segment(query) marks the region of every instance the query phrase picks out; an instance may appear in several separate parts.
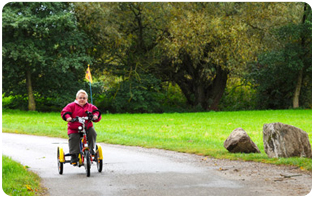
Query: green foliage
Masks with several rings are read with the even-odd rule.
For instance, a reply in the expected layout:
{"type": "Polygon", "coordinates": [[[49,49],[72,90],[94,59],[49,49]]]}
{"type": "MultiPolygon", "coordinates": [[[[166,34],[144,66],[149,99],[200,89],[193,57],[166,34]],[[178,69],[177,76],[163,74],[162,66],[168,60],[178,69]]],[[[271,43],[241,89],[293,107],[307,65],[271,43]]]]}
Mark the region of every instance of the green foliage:
{"type": "Polygon", "coordinates": [[[309,76],[307,77],[303,80],[303,87],[300,99],[301,104],[302,108],[312,109],[312,85],[311,80],[312,82],[312,77],[309,76]]]}
{"type": "MultiPolygon", "coordinates": [[[[270,29],[298,20],[298,7],[303,4],[293,3],[268,3],[206,2],[186,3],[132,2],[110,3],[75,3],[80,24],[83,28],[92,38],[95,42],[99,43],[93,53],[97,58],[97,70],[105,70],[115,75],[125,77],[139,75],[149,72],[163,81],[175,82],[179,85],[188,105],[193,107],[198,106],[204,109],[218,109],[218,104],[226,86],[227,75],[233,73],[241,75],[246,67],[246,62],[256,58],[257,53],[263,50],[276,47],[273,37],[269,33],[270,29]]],[[[112,99],[107,97],[108,101],[112,99]]]]}
{"type": "Polygon", "coordinates": [[[167,82],[162,84],[162,94],[159,94],[161,104],[160,108],[162,112],[166,113],[179,112],[188,112],[192,110],[192,107],[190,110],[190,106],[187,105],[187,101],[180,88],[177,84],[173,84],[169,82],[167,82]]]}
{"type": "Polygon", "coordinates": [[[144,75],[143,78],[134,78],[119,82],[114,84],[113,88],[109,88],[109,89],[103,92],[99,92],[95,96],[95,102],[96,106],[104,112],[109,113],[155,113],[182,112],[195,111],[197,110],[186,105],[186,100],[178,85],[173,85],[170,83],[160,83],[160,80],[151,75],[144,75]]]}
{"type": "Polygon", "coordinates": [[[290,106],[297,77],[295,73],[301,68],[305,69],[300,103],[304,107],[311,106],[311,55],[311,13],[302,25],[303,7],[304,3],[233,2],[88,2],[65,3],[61,2],[12,2],[4,5],[2,22],[3,34],[3,92],[15,102],[7,102],[4,107],[26,109],[29,95],[34,95],[38,110],[43,111],[58,110],[71,100],[79,88],[90,89],[83,82],[86,65],[92,63],[92,76],[102,83],[94,84],[93,94],[95,103],[112,112],[150,112],[206,110],[231,109],[250,109],[255,105],[246,100],[242,103],[235,102],[242,99],[242,92],[253,92],[229,84],[226,88],[228,76],[241,77],[251,70],[250,80],[257,89],[259,105],[257,108],[286,108],[290,106]],[[163,84],[178,84],[179,90],[176,94],[171,96],[163,84]],[[265,76],[274,77],[281,72],[283,77],[291,73],[290,78],[264,80],[265,76]],[[102,79],[107,73],[117,80],[110,84],[102,79]],[[153,76],[150,81],[146,77],[147,73],[153,76]],[[157,87],[153,89],[155,83],[155,79],[159,80],[157,87]],[[223,98],[219,106],[220,100],[225,91],[223,98]],[[251,61],[257,63],[246,64],[251,61]]]}
{"type": "Polygon", "coordinates": [[[140,78],[131,78],[119,83],[117,87],[108,91],[108,95],[115,95],[111,103],[112,107],[117,111],[114,112],[121,113],[129,112],[133,113],[156,112],[160,112],[159,110],[160,106],[159,99],[160,90],[161,86],[160,81],[151,75],[140,75],[140,78]]]}
{"type": "MultiPolygon", "coordinates": [[[[59,111],[64,107],[70,102],[72,102],[75,100],[75,96],[77,92],[79,89],[83,89],[87,91],[89,95],[90,93],[90,88],[89,83],[85,82],[81,83],[77,83],[76,86],[68,89],[68,92],[64,92],[63,94],[59,95],[56,93],[55,94],[50,96],[51,97],[44,97],[41,95],[37,93],[34,95],[36,100],[37,110],[38,111],[42,112],[59,111]]],[[[6,97],[6,94],[3,94],[2,99],[2,107],[5,109],[14,109],[27,110],[27,107],[28,99],[27,95],[18,95],[10,96],[6,97]]],[[[92,84],[92,91],[93,99],[96,103],[97,96],[102,94],[102,90],[103,84],[98,82],[92,84]]],[[[89,102],[91,102],[91,98],[89,98],[89,102]]]]}
{"type": "Polygon", "coordinates": [[[2,156],[2,188],[5,193],[10,196],[35,196],[42,195],[44,191],[42,187],[41,189],[40,182],[40,177],[34,173],[27,170],[27,166],[23,166],[20,164],[14,161],[10,158],[6,156],[2,156]]]}
{"type": "Polygon", "coordinates": [[[277,53],[271,52],[272,53],[265,54],[259,57],[258,62],[260,63],[250,64],[251,71],[249,76],[252,80],[252,84],[257,88],[257,97],[256,95],[257,107],[260,109],[281,109],[290,108],[292,104],[291,99],[293,96],[293,89],[294,91],[296,77],[290,69],[286,69],[283,65],[275,65],[278,60],[282,64],[284,63],[284,57],[278,51],[277,53]],[[267,62],[262,64],[262,60],[263,61],[267,62]]]}
{"type": "Polygon", "coordinates": [[[86,51],[90,44],[86,34],[79,30],[77,26],[77,20],[74,14],[73,4],[69,3],[47,2],[30,2],[24,3],[20,2],[16,3],[12,2],[5,5],[3,9],[2,27],[3,31],[3,51],[2,55],[3,59],[3,70],[2,74],[3,84],[3,92],[7,95],[20,95],[25,96],[31,94],[35,96],[40,107],[41,103],[47,102],[48,105],[66,100],[77,91],[77,87],[84,77],[86,63],[91,63],[92,58],[87,55],[86,51]],[[31,84],[27,84],[26,78],[28,72],[30,74],[31,84]],[[32,87],[33,92],[30,92],[29,86],[32,87]],[[52,97],[55,101],[51,102],[52,97]]]}
{"type": "Polygon", "coordinates": [[[256,92],[251,85],[252,84],[243,84],[240,80],[236,79],[232,79],[228,81],[228,84],[225,90],[225,92],[220,102],[219,106],[221,111],[228,111],[247,110],[252,110],[256,109],[256,92]]]}
{"type": "Polygon", "coordinates": [[[12,109],[27,110],[27,97],[23,95],[10,96],[6,97],[4,93],[2,96],[2,107],[5,109],[12,109]]]}
{"type": "MultiPolygon", "coordinates": [[[[292,107],[292,99],[294,96],[294,91],[296,87],[300,70],[303,70],[301,98],[305,98],[300,101],[302,107],[306,107],[310,106],[312,101],[310,95],[312,72],[312,44],[311,46],[312,37],[311,24],[307,22],[303,23],[293,23],[271,30],[280,44],[279,47],[273,50],[260,54],[257,61],[250,64],[248,78],[257,89],[257,106],[261,109],[283,109],[292,107]]],[[[312,13],[310,11],[306,20],[311,21],[312,17],[312,13]]]]}
{"type": "Polygon", "coordinates": [[[100,71],[105,70],[117,76],[127,76],[141,74],[147,71],[159,61],[159,56],[158,51],[154,49],[157,45],[157,35],[162,28],[164,21],[162,17],[162,4],[153,2],[121,2],[105,3],[101,2],[89,3],[79,3],[75,4],[76,12],[80,22],[81,27],[90,35],[92,40],[96,43],[99,43],[93,51],[93,55],[98,59],[95,63],[96,69],[100,71]]]}

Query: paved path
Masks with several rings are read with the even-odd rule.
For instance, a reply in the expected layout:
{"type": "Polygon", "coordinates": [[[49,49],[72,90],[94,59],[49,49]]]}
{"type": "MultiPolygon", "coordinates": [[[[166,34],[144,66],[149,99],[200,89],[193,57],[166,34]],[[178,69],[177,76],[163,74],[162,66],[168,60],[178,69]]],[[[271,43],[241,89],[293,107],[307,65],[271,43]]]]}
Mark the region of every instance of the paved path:
{"type": "Polygon", "coordinates": [[[109,145],[100,143],[103,150],[104,160],[104,164],[102,173],[97,172],[97,168],[95,164],[91,165],[91,177],[86,177],[84,166],[83,168],[74,167],[67,163],[64,166],[63,176],[58,174],[56,157],[57,147],[62,146],[67,153],[68,145],[66,139],[33,136],[2,133],[2,153],[21,163],[30,167],[29,169],[37,173],[43,180],[43,185],[48,189],[49,195],[56,196],[75,196],[79,195],[86,196],[100,195],[109,196],[151,196],[164,195],[168,196],[173,195],[178,196],[217,195],[230,196],[237,195],[241,196],[248,195],[277,195],[281,194],[280,192],[274,193],[274,191],[265,189],[260,185],[256,184],[251,185],[243,179],[224,176],[220,171],[218,165],[207,165],[200,156],[155,149],[148,149],[137,147],[131,147],[116,145],[109,145]]]}

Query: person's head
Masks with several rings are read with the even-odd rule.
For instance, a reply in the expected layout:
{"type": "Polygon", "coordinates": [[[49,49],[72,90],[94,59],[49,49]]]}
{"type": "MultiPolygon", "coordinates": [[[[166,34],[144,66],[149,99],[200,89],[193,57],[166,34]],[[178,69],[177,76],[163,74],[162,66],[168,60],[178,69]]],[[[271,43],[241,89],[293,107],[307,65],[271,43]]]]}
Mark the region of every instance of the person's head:
{"type": "Polygon", "coordinates": [[[86,104],[88,100],[88,96],[87,92],[81,89],[81,90],[78,91],[76,95],[76,99],[80,105],[84,105],[86,104]]]}

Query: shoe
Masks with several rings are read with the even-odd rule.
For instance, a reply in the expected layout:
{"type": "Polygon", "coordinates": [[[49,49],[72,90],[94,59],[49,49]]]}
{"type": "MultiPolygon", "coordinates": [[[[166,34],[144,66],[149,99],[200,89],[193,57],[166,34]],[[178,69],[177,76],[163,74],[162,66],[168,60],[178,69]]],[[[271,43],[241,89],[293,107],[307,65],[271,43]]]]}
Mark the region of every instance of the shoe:
{"type": "Polygon", "coordinates": [[[72,154],[71,157],[71,164],[75,166],[77,165],[78,159],[77,154],[72,154]]]}
{"type": "Polygon", "coordinates": [[[93,157],[95,155],[95,151],[92,149],[91,148],[90,152],[93,157]]]}

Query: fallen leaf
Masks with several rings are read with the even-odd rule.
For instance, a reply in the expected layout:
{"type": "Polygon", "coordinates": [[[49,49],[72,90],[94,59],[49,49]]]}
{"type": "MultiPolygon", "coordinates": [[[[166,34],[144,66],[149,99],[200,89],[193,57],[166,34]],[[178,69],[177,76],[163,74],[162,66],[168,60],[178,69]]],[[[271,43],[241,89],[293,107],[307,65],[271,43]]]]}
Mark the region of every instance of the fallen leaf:
{"type": "Polygon", "coordinates": [[[29,185],[25,185],[28,191],[32,191],[32,189],[29,185]]]}

